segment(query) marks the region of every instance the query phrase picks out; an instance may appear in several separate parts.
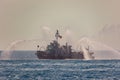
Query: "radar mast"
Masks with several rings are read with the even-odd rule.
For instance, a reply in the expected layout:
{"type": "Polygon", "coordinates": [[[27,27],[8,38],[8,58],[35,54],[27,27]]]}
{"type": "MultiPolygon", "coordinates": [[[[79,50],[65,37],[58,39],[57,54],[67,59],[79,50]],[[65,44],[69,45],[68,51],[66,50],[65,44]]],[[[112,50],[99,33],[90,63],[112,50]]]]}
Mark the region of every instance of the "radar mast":
{"type": "Polygon", "coordinates": [[[57,30],[55,35],[57,43],[58,41],[59,37],[61,40],[62,36],[58,33],[60,32],[57,30]]]}

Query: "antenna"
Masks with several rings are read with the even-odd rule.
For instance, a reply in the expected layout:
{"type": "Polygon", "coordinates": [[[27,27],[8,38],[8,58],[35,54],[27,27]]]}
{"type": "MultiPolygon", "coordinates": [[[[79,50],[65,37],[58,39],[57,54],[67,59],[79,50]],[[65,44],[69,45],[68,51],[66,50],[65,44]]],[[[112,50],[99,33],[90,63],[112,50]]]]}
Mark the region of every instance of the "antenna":
{"type": "Polygon", "coordinates": [[[57,43],[58,42],[58,38],[62,39],[61,38],[63,37],[59,34],[59,31],[57,30],[55,35],[56,39],[57,43]]]}

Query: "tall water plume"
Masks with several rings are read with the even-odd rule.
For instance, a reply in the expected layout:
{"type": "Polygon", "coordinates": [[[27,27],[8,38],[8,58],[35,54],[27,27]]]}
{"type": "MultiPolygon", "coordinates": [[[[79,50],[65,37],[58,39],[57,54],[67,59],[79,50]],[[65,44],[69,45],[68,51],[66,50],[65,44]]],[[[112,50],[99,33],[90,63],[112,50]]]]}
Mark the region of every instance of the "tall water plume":
{"type": "MultiPolygon", "coordinates": [[[[52,32],[50,28],[45,26],[41,28],[42,34],[41,33],[42,38],[40,40],[39,38],[37,39],[21,40],[18,40],[14,41],[3,51],[2,52],[0,58],[2,60],[7,60],[12,59],[12,54],[15,52],[13,51],[22,50],[28,50],[32,51],[30,50],[35,51],[37,50],[37,45],[41,46],[40,47],[40,49],[44,49],[50,41],[52,37],[50,36],[52,36],[52,32]]],[[[24,58],[24,55],[23,56],[24,58]]]]}
{"type": "Polygon", "coordinates": [[[93,57],[94,55],[95,59],[120,59],[120,52],[111,47],[104,44],[96,41],[94,40],[92,40],[88,38],[84,38],[80,39],[77,43],[77,47],[79,50],[81,47],[83,51],[86,59],[90,59],[90,57],[86,50],[86,49],[89,45],[90,50],[95,53],[94,54],[93,57]]]}

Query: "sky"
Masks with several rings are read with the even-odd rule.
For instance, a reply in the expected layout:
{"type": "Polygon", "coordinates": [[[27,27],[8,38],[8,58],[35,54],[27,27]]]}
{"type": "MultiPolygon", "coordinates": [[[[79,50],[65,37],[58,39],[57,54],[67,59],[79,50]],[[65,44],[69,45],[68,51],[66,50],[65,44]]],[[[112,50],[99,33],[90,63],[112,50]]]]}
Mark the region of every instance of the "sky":
{"type": "MultiPolygon", "coordinates": [[[[120,8],[119,10],[120,4],[120,0],[0,0],[0,49],[5,49],[13,42],[19,40],[23,40],[36,39],[41,38],[41,34],[43,34],[42,28],[45,26],[46,27],[50,29],[51,29],[51,31],[55,32],[56,29],[58,29],[62,31],[64,31],[68,29],[73,31],[77,37],[88,36],[92,36],[99,33],[106,25],[110,25],[115,24],[115,25],[120,23],[120,8]]],[[[120,48],[119,44],[117,44],[116,39],[112,41],[116,42],[112,44],[110,44],[109,39],[107,42],[106,39],[102,39],[101,41],[116,48],[120,48]]],[[[100,40],[99,39],[99,38],[96,39],[100,40]]],[[[118,42],[118,37],[117,40],[118,42]]]]}

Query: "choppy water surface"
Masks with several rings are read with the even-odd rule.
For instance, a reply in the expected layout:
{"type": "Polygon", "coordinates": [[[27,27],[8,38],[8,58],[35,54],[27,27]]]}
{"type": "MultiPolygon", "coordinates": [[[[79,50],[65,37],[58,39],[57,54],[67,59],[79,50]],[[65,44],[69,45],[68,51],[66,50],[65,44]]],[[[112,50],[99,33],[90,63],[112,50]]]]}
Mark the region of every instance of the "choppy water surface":
{"type": "Polygon", "coordinates": [[[32,60],[34,61],[30,60],[12,60],[2,61],[1,59],[0,64],[0,80],[119,80],[120,78],[120,60],[91,60],[87,61],[81,60],[32,60]]]}

